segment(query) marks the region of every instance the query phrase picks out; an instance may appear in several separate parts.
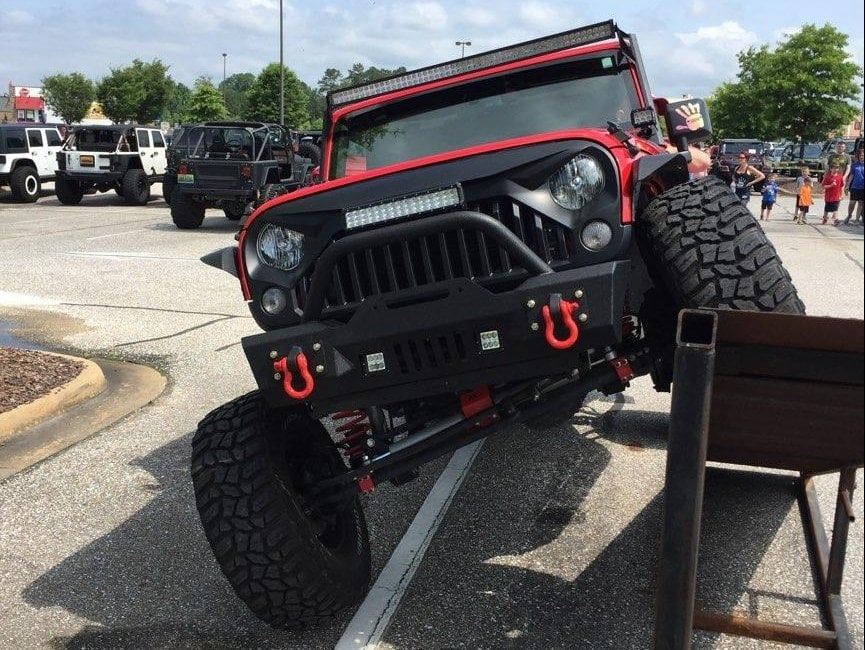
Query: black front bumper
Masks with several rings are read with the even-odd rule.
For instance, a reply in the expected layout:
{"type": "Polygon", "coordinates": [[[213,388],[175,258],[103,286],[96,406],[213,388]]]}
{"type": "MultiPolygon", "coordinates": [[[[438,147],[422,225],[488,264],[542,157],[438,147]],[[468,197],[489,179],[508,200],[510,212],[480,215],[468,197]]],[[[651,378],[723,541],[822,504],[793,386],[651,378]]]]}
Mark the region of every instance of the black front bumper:
{"type": "MultiPolygon", "coordinates": [[[[628,261],[614,261],[581,268],[533,275],[513,289],[495,294],[464,277],[429,285],[409,301],[399,295],[371,297],[364,301],[346,324],[316,320],[242,339],[243,346],[257,383],[268,401],[276,407],[306,401],[321,413],[393,403],[438,394],[469,390],[476,387],[568,372],[579,364],[579,355],[589,349],[600,350],[619,341],[630,265],[628,261]],[[542,309],[555,294],[580,304],[571,317],[579,332],[576,342],[566,349],[556,349],[549,343],[542,309]],[[276,365],[288,358],[293,371],[288,386],[297,395],[312,390],[302,398],[287,395],[284,373],[276,365]],[[296,363],[301,350],[308,364],[308,375],[305,379],[296,363]]],[[[569,331],[554,319],[553,339],[565,339],[569,331]]]]}

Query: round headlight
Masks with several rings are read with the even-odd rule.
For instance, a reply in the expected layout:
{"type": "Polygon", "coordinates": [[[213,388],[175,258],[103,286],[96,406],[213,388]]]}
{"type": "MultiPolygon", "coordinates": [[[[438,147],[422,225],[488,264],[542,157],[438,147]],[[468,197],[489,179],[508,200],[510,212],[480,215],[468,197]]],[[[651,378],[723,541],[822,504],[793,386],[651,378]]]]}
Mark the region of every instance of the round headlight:
{"type": "Polygon", "coordinates": [[[292,270],[299,266],[303,258],[303,234],[275,224],[266,224],[258,235],[257,244],[257,254],[260,261],[265,265],[286,271],[292,270]]]}
{"type": "Polygon", "coordinates": [[[604,221],[594,220],[587,223],[581,231],[580,238],[583,245],[589,250],[595,252],[603,250],[610,242],[612,238],[612,228],[604,221]]]}
{"type": "Polygon", "coordinates": [[[596,160],[589,156],[581,154],[573,158],[558,171],[549,178],[549,186],[552,197],[560,206],[571,210],[581,208],[598,195],[604,187],[604,177],[602,169],[596,160]]]}

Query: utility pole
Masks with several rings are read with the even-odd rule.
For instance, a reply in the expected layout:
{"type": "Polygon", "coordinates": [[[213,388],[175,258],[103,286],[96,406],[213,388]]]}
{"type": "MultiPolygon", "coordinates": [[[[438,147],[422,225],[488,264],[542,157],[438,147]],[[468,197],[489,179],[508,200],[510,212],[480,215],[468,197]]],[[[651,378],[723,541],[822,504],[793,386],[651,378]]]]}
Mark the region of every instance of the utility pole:
{"type": "Polygon", "coordinates": [[[226,98],[226,67],[227,53],[222,53],[223,61],[223,75],[222,88],[223,100],[225,104],[226,98]]]}
{"type": "Polygon", "coordinates": [[[283,53],[283,1],[280,0],[279,11],[279,55],[280,77],[279,95],[280,117],[279,122],[281,126],[284,126],[284,76],[283,53]]]}
{"type": "Polygon", "coordinates": [[[471,41],[456,41],[455,44],[456,46],[461,47],[461,58],[464,58],[465,52],[465,47],[467,46],[471,46],[471,41]]]}

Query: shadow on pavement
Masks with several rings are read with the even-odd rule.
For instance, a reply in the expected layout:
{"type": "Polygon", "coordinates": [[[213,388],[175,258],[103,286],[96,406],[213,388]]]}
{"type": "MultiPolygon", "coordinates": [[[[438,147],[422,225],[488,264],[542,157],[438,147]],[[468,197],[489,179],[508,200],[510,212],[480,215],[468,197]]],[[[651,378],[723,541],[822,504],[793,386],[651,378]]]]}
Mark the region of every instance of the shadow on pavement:
{"type": "Polygon", "coordinates": [[[150,453],[137,463],[156,479],[148,488],[156,495],[151,503],[116,528],[62,562],[29,585],[24,591],[23,600],[37,608],[60,607],[93,623],[74,636],[51,638],[51,647],[59,649],[120,650],[206,648],[332,647],[346,620],[336,618],[331,626],[308,632],[277,632],[257,620],[233,594],[214,560],[200,527],[188,473],[190,434],[150,453]]]}
{"type": "MultiPolygon", "coordinates": [[[[645,424],[621,444],[660,449],[666,430],[666,414],[638,412],[600,414],[590,406],[576,416],[581,432],[569,424],[536,433],[518,427],[488,440],[442,524],[383,641],[397,648],[605,648],[644,650],[651,645],[655,575],[662,506],[661,495],[652,496],[622,530],[607,530],[610,538],[598,552],[591,550],[594,532],[586,527],[586,508],[599,477],[611,469],[609,444],[623,427],[621,417],[645,424]]],[[[56,650],[137,650],[141,648],[333,648],[347,622],[350,612],[322,626],[303,632],[276,632],[256,620],[235,596],[220,572],[201,531],[188,474],[189,434],[143,457],[138,464],[152,475],[154,500],[119,526],[34,580],[24,591],[24,601],[37,608],[59,607],[93,623],[73,636],[56,636],[49,642],[56,650]]],[[[760,501],[753,501],[753,477],[739,474],[718,476],[709,474],[698,597],[720,611],[730,610],[748,591],[749,582],[795,501],[780,482],[760,483],[760,501]],[[747,526],[732,525],[728,513],[745,509],[749,512],[747,526]]],[[[379,525],[399,529],[403,505],[410,511],[418,505],[396,495],[394,508],[379,504],[379,525]]],[[[384,530],[370,527],[379,564],[393,547],[384,530]]],[[[631,499],[627,485],[602,507],[617,508],[616,499],[631,499]]],[[[713,637],[704,634],[702,648],[714,647],[713,637]]],[[[385,490],[372,500],[394,497],[385,490]]]]}
{"type": "MultiPolygon", "coordinates": [[[[644,650],[653,646],[654,594],[663,507],[662,493],[653,496],[619,533],[591,531],[583,525],[589,516],[598,521],[598,498],[590,494],[600,477],[610,469],[610,452],[598,437],[633,447],[660,448],[668,426],[667,414],[635,411],[594,415],[591,404],[578,414],[573,423],[592,428],[583,434],[564,426],[541,433],[513,432],[488,442],[438,531],[434,545],[416,575],[383,641],[396,648],[546,648],[644,650]],[[623,435],[622,418],[649,424],[630,436],[623,435]],[[596,555],[591,546],[601,533],[612,538],[596,555]],[[506,462],[516,463],[505,473],[502,468],[506,462]]],[[[720,611],[731,611],[745,593],[755,598],[748,585],[794,503],[789,476],[767,484],[753,475],[710,473],[708,477],[698,584],[698,601],[720,611]],[[740,514],[748,511],[747,525],[737,525],[730,513],[740,514]],[[756,488],[761,499],[753,501],[756,488]]],[[[630,496],[625,484],[619,494],[605,495],[601,508],[617,508],[630,496]]],[[[693,647],[713,648],[718,637],[702,633],[693,647]]]]}

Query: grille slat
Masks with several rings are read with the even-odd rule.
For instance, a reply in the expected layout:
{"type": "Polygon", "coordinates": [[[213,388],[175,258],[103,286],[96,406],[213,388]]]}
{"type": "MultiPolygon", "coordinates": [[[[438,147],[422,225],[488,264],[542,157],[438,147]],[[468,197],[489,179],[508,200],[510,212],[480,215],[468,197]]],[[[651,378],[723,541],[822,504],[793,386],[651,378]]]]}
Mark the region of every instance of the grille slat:
{"type": "MultiPolygon", "coordinates": [[[[373,247],[348,254],[338,262],[331,283],[326,292],[325,315],[329,317],[348,317],[363,300],[386,293],[393,293],[456,278],[472,279],[494,291],[507,290],[525,277],[525,271],[496,241],[481,231],[463,229],[409,239],[399,243],[373,247]]],[[[573,234],[568,228],[509,198],[504,197],[469,205],[469,209],[488,215],[501,223],[548,264],[555,265],[567,262],[573,234]]],[[[435,358],[439,363],[447,363],[447,357],[458,358],[461,341],[432,341],[429,348],[422,343],[404,344],[397,355],[407,367],[435,358]]],[[[303,307],[309,290],[311,268],[295,287],[295,295],[298,305],[303,307]]]]}
{"type": "Polygon", "coordinates": [[[429,242],[428,237],[422,237],[420,241],[424,272],[426,278],[426,282],[431,284],[436,281],[436,277],[431,257],[429,242]]]}
{"type": "Polygon", "coordinates": [[[394,261],[393,253],[390,244],[383,247],[386,268],[390,291],[396,291],[400,289],[400,286],[394,261]]]}
{"type": "Polygon", "coordinates": [[[350,278],[354,295],[354,302],[360,302],[364,297],[364,295],[361,283],[361,279],[355,254],[352,253],[347,256],[349,266],[350,278]]]}
{"type": "Polygon", "coordinates": [[[365,261],[367,268],[367,275],[370,288],[370,293],[366,295],[377,295],[382,293],[375,262],[374,254],[372,249],[367,249],[365,252],[365,261]]]}
{"type": "Polygon", "coordinates": [[[406,277],[409,287],[413,288],[418,286],[415,273],[414,264],[413,264],[411,252],[408,241],[403,241],[401,245],[402,260],[406,271],[406,277]]]}

